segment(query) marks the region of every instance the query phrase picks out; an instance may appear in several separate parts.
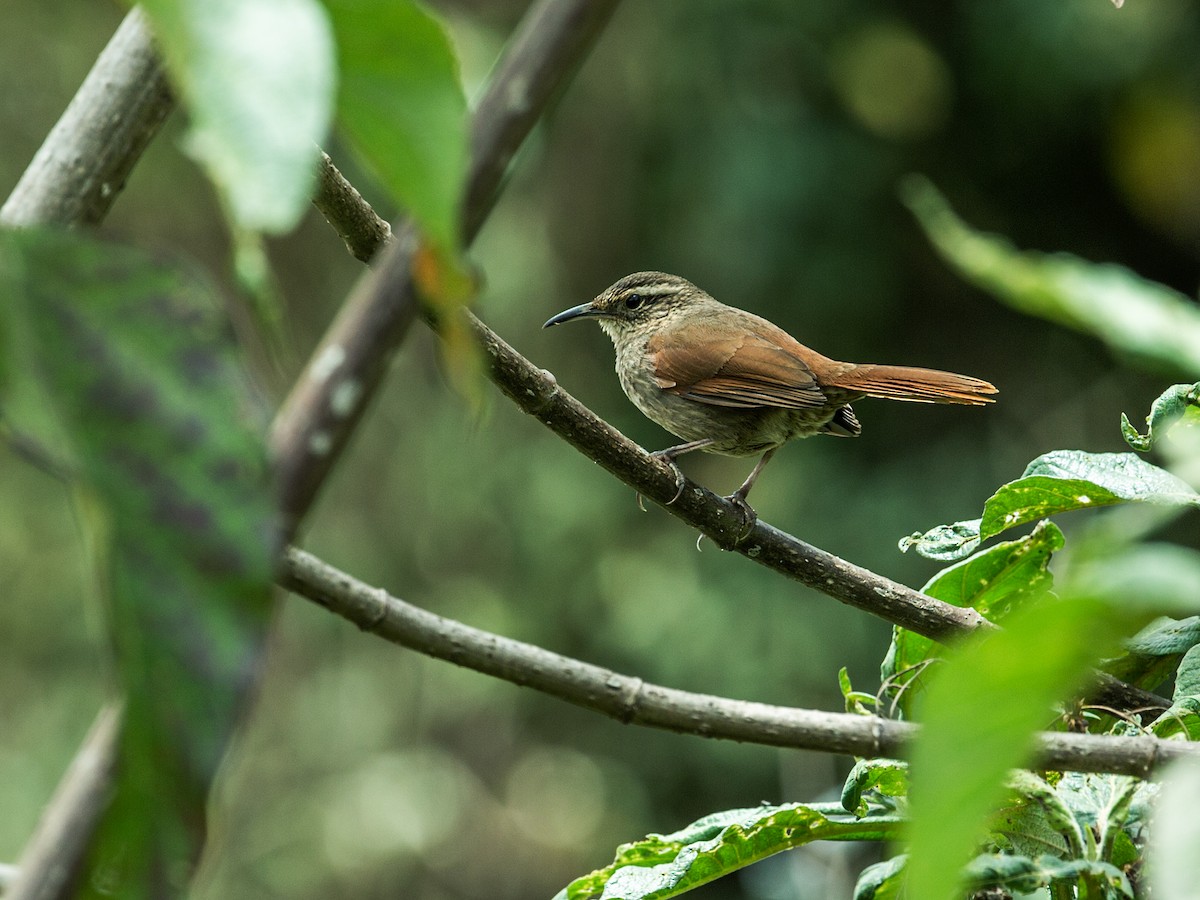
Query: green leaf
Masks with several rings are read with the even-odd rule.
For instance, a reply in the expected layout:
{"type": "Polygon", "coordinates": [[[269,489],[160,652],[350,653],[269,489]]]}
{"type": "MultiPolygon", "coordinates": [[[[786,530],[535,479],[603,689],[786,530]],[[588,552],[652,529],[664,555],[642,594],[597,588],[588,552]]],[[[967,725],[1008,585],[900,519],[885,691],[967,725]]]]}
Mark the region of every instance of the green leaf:
{"type": "MultiPolygon", "coordinates": [[[[1064,546],[1062,531],[1051,522],[1045,521],[1038,524],[1030,534],[1017,540],[999,544],[938,572],[922,589],[922,593],[957,606],[974,608],[991,621],[1000,623],[1014,610],[1051,588],[1053,579],[1048,570],[1050,557],[1064,546]]],[[[893,695],[898,693],[900,707],[906,715],[910,714],[912,701],[922,690],[925,669],[921,664],[937,655],[937,645],[929,638],[898,627],[893,629],[892,643],[881,667],[881,677],[893,695]]]]}
{"type": "Polygon", "coordinates": [[[309,206],[319,152],[331,119],[334,91],[333,44],[325,11],[316,0],[145,0],[142,4],[152,21],[170,73],[192,119],[188,147],[213,180],[234,222],[242,229],[280,233],[291,229],[309,206]]]}
{"type": "Polygon", "coordinates": [[[1048,597],[1011,615],[1002,631],[971,637],[952,652],[930,681],[925,697],[923,729],[911,748],[910,763],[912,824],[909,869],[911,895],[936,900],[953,896],[958,886],[958,868],[982,838],[988,813],[1003,799],[1005,774],[1028,761],[1034,731],[1045,723],[1055,701],[1072,695],[1084,685],[1095,662],[1114,651],[1119,640],[1158,615],[1194,612],[1200,604],[1200,552],[1168,545],[1140,545],[1123,551],[1093,552],[1071,567],[1060,598],[1048,597]]]}
{"type": "Polygon", "coordinates": [[[880,758],[859,760],[849,774],[844,784],[841,799],[842,807],[857,816],[862,817],[868,814],[868,804],[864,796],[867,792],[873,792],[884,798],[906,797],[908,790],[907,764],[901,761],[880,758]]]}
{"type": "Polygon", "coordinates": [[[1156,399],[1146,420],[1147,432],[1143,436],[1134,428],[1126,415],[1122,412],[1121,421],[1122,435],[1128,444],[1136,450],[1143,452],[1149,451],[1157,440],[1175,426],[1195,427],[1200,421],[1200,383],[1174,385],[1156,399]]]}
{"type": "Polygon", "coordinates": [[[1028,771],[1018,770],[1010,775],[1008,785],[1016,797],[1013,802],[1000,808],[988,824],[991,841],[1008,852],[1036,858],[1047,853],[1060,857],[1069,855],[1082,856],[1084,851],[1084,839],[1079,825],[1071,811],[1054,788],[1044,779],[1028,771]]]}
{"type": "Polygon", "coordinates": [[[1200,741],[1200,646],[1192,646],[1183,656],[1177,671],[1172,704],[1151,726],[1156,737],[1165,738],[1181,735],[1188,741],[1200,741]]]}
{"type": "Polygon", "coordinates": [[[207,793],[255,676],[268,617],[275,534],[260,417],[251,417],[250,393],[208,286],[176,267],[126,247],[87,240],[78,235],[26,231],[0,233],[3,255],[20,263],[0,267],[0,289],[13,311],[35,372],[72,447],[103,564],[98,577],[108,597],[108,621],[125,708],[116,794],[101,826],[91,864],[103,870],[103,886],[117,896],[138,898],[181,892],[203,845],[207,793]]]}
{"type": "Polygon", "coordinates": [[[1118,896],[1134,898],[1132,887],[1123,872],[1107,863],[1083,859],[1063,860],[1047,855],[1032,859],[1028,857],[1003,854],[984,854],[972,859],[966,870],[966,879],[973,889],[998,886],[1015,893],[1029,894],[1047,887],[1053,882],[1073,882],[1084,876],[1097,880],[1118,896]]]}
{"type": "Polygon", "coordinates": [[[575,880],[556,896],[556,900],[581,900],[587,898],[650,900],[672,897],[728,874],[766,857],[816,840],[882,840],[896,837],[902,822],[897,816],[877,815],[860,818],[847,815],[837,804],[791,804],[725,811],[710,815],[671,835],[654,835],[620,847],[612,865],[575,880]]]}
{"type": "Polygon", "coordinates": [[[1099,265],[1068,255],[1017,251],[1005,238],[974,231],[957,216],[937,189],[926,178],[914,176],[902,183],[901,194],[939,253],[962,277],[1019,310],[1096,336],[1118,354],[1132,356],[1153,366],[1193,377],[1200,371],[1200,310],[1190,298],[1115,265],[1099,265]]]}
{"type": "Polygon", "coordinates": [[[1195,813],[1200,806],[1200,760],[1185,757],[1171,764],[1163,770],[1152,830],[1154,837],[1147,849],[1147,869],[1153,897],[1157,900],[1188,900],[1195,897],[1200,880],[1200,817],[1195,813]]]}
{"type": "Polygon", "coordinates": [[[1004,485],[986,502],[976,535],[971,533],[971,521],[940,527],[922,536],[915,536],[905,541],[925,556],[928,543],[934,545],[939,559],[960,557],[980,542],[1011,528],[1066,511],[1135,502],[1162,505],[1200,505],[1200,495],[1184,481],[1130,453],[1093,453],[1071,450],[1059,450],[1045,454],[1031,461],[1020,479],[1004,485]],[[953,535],[946,535],[947,528],[955,529],[953,535]]]}
{"type": "Polygon", "coordinates": [[[896,900],[901,896],[907,859],[904,853],[882,862],[874,864],[863,870],[857,881],[853,896],[854,900],[896,900]]]}
{"type": "Polygon", "coordinates": [[[350,138],[359,156],[414,218],[424,233],[446,252],[459,248],[459,209],[468,161],[465,99],[458,77],[457,61],[447,35],[436,20],[411,0],[327,0],[336,33],[342,80],[338,103],[340,124],[350,138]]]}
{"type": "Polygon", "coordinates": [[[1182,620],[1164,618],[1152,623],[1126,642],[1124,654],[1102,663],[1103,670],[1123,681],[1148,690],[1153,690],[1173,674],[1188,650],[1200,642],[1200,617],[1190,617],[1182,620]]]}

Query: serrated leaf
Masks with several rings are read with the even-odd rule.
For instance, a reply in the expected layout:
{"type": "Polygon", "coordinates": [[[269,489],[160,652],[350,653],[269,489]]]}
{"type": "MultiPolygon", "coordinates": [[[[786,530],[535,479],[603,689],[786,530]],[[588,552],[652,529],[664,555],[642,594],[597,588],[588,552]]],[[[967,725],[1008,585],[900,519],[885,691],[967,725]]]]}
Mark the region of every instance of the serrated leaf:
{"type": "Polygon", "coordinates": [[[1002,798],[1005,773],[1028,762],[1033,732],[1043,725],[1055,701],[1072,695],[1082,687],[1092,666],[1116,647],[1118,641],[1158,615],[1194,611],[1200,602],[1194,586],[1200,583],[1200,553],[1173,546],[1148,545],[1087,556],[1069,570],[1062,598],[1047,597],[1009,617],[1003,630],[965,640],[931,678],[924,705],[924,728],[912,746],[910,760],[912,832],[909,869],[911,894],[932,900],[952,897],[957,889],[957,869],[981,838],[986,817],[1002,798]]]}
{"type": "Polygon", "coordinates": [[[960,522],[905,539],[923,555],[931,555],[927,548],[933,545],[938,559],[957,558],[981,541],[997,535],[1010,528],[1068,511],[1136,502],[1163,505],[1200,505],[1200,495],[1184,481],[1130,453],[1091,453],[1073,450],[1059,450],[1045,454],[1031,461],[1021,478],[1004,485],[986,501],[982,518],[978,522],[978,535],[970,532],[974,522],[960,522]]]}
{"type": "Polygon", "coordinates": [[[874,864],[864,869],[857,880],[853,896],[854,900],[897,900],[902,894],[907,855],[901,854],[883,862],[874,864]]]}
{"type": "Polygon", "coordinates": [[[182,890],[203,843],[207,793],[255,675],[268,614],[275,533],[260,421],[250,417],[249,393],[208,287],[181,270],[130,248],[88,240],[78,235],[23,231],[0,234],[0,243],[21,257],[21,267],[3,267],[3,292],[19,319],[34,369],[72,446],[103,556],[108,620],[125,707],[116,793],[100,829],[91,864],[104,870],[103,888],[123,897],[161,896],[182,890]]]}
{"type": "Polygon", "coordinates": [[[334,91],[334,49],[326,14],[317,0],[143,0],[174,83],[182,95],[192,121],[187,146],[215,183],[233,220],[242,229],[280,233],[291,229],[306,210],[312,193],[317,161],[332,115],[334,91]]]}
{"type": "Polygon", "coordinates": [[[1032,893],[1048,886],[1053,882],[1072,882],[1084,876],[1097,880],[1119,896],[1134,898],[1132,887],[1123,872],[1107,863],[1083,859],[1063,860],[1047,855],[1032,859],[1025,856],[1002,854],[984,854],[974,858],[966,867],[966,880],[975,889],[996,886],[1018,893],[1032,893]]]}
{"type": "Polygon", "coordinates": [[[452,253],[459,247],[459,209],[467,166],[467,104],[459,81],[456,55],[441,25],[412,0],[326,0],[334,22],[341,68],[341,85],[338,103],[339,121],[363,161],[441,249],[452,253]]]}
{"type": "Polygon", "coordinates": [[[841,802],[843,808],[857,816],[865,816],[868,812],[868,805],[864,795],[871,791],[887,799],[907,796],[908,786],[907,764],[902,761],[879,758],[859,760],[848,775],[843,787],[841,802]]]}
{"type": "Polygon", "coordinates": [[[898,816],[880,815],[857,818],[845,814],[837,804],[791,804],[726,811],[708,816],[672,835],[650,835],[645,840],[621,846],[612,865],[575,880],[556,896],[556,900],[582,900],[589,897],[604,900],[659,900],[677,895],[728,874],[768,856],[817,840],[881,840],[895,837],[902,823],[898,816]]]}
{"type": "MultiPolygon", "coordinates": [[[[1015,609],[1051,588],[1053,581],[1048,569],[1051,556],[1063,547],[1064,539],[1060,529],[1049,521],[1040,523],[1028,536],[999,544],[942,570],[921,588],[924,594],[955,605],[973,608],[998,625],[1015,609]]],[[[892,643],[881,667],[881,677],[886,684],[894,685],[902,712],[909,715],[913,698],[920,692],[925,670],[916,668],[936,654],[938,646],[929,638],[901,628],[894,628],[892,643]]]]}
{"type": "Polygon", "coordinates": [[[1144,279],[1119,266],[1095,264],[1069,255],[1018,251],[1004,238],[975,231],[961,220],[929,180],[913,176],[902,185],[902,195],[937,250],[961,276],[1015,308],[1096,336],[1119,355],[1127,355],[1193,377],[1200,371],[1200,310],[1190,298],[1159,284],[1144,279]]]}

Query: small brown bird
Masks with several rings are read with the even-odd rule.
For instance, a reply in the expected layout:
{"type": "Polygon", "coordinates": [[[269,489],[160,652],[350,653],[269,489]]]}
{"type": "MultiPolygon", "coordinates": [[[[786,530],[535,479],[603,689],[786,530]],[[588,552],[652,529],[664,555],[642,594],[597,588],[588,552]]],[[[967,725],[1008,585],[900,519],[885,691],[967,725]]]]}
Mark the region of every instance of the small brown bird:
{"type": "Polygon", "coordinates": [[[624,392],[646,416],[686,442],[655,453],[672,464],[678,455],[697,450],[737,457],[764,454],[746,480],[729,499],[753,516],[745,498],[775,450],[788,441],[821,433],[847,437],[859,436],[862,428],[849,404],[866,396],[920,402],[980,405],[990,402],[997,388],[983,380],[941,371],[900,366],[837,362],[807,347],[764,318],[721,303],[681,277],[660,272],[642,272],[625,276],[591,301],[554,315],[543,328],[584,317],[595,318],[614,343],[617,370],[624,392]]]}

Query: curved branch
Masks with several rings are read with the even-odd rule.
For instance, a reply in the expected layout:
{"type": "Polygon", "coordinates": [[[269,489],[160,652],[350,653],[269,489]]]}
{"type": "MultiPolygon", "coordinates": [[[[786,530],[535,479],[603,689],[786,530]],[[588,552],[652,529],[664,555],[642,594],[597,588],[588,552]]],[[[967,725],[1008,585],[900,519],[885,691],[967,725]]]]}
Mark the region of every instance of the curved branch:
{"type": "MultiPolygon", "coordinates": [[[[370,632],[398,645],[536,690],[606,715],[618,721],[702,736],[784,747],[844,753],[868,757],[899,757],[920,726],[876,717],[784,707],[701,694],[659,686],[430,613],[357,580],[303,551],[292,549],[285,553],[281,584],[370,632]]],[[[1146,777],[1162,764],[1184,756],[1200,757],[1200,745],[1158,739],[1049,733],[1039,735],[1035,764],[1056,770],[1107,772],[1146,777]]]]}

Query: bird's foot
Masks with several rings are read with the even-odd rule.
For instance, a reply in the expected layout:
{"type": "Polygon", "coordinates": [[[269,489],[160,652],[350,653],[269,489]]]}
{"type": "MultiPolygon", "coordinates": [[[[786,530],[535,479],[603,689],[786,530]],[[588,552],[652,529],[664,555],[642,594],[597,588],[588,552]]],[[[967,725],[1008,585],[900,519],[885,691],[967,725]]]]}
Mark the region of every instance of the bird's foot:
{"type": "Polygon", "coordinates": [[[686,486],[686,479],[677,463],[675,459],[676,454],[669,449],[667,450],[655,451],[650,454],[653,457],[665,461],[670,467],[675,475],[677,488],[676,493],[665,505],[670,506],[679,499],[682,495],[686,486]]]}
{"type": "Polygon", "coordinates": [[[741,515],[743,520],[742,527],[733,543],[734,546],[741,543],[751,534],[757,523],[758,519],[757,513],[747,502],[744,494],[740,490],[724,498],[736,507],[741,515]]]}

